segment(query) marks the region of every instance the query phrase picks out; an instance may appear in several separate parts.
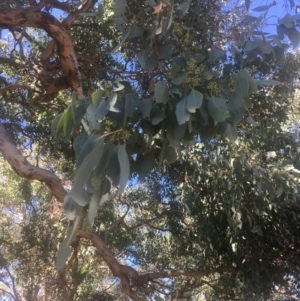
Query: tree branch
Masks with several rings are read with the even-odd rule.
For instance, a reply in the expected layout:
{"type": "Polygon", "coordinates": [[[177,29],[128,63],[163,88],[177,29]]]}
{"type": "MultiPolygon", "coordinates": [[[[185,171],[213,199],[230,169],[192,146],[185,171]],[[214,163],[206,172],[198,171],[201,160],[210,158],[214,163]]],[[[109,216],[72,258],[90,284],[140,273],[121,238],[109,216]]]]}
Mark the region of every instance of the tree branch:
{"type": "Polygon", "coordinates": [[[76,20],[80,13],[82,13],[86,12],[92,8],[95,4],[98,1],[96,0],[87,0],[82,4],[67,17],[63,22],[63,24],[67,27],[65,28],[70,28],[75,20],[76,20]]]}
{"type": "Polygon", "coordinates": [[[49,188],[58,201],[62,203],[64,199],[66,192],[57,176],[51,172],[34,166],[28,162],[16,147],[5,127],[0,123],[0,151],[8,162],[14,171],[20,176],[29,179],[33,180],[37,180],[46,184],[49,188]]]}
{"type": "Polygon", "coordinates": [[[136,270],[129,266],[120,264],[111,252],[107,247],[104,240],[98,235],[94,233],[90,232],[86,232],[78,229],[76,234],[80,237],[85,238],[91,241],[97,249],[100,254],[104,260],[107,264],[114,276],[118,276],[120,279],[124,290],[127,295],[135,301],[142,301],[143,299],[137,295],[132,289],[132,285],[130,285],[130,279],[135,286],[141,286],[147,283],[156,279],[163,278],[168,278],[175,277],[184,276],[188,277],[201,278],[208,275],[203,271],[197,271],[175,270],[170,270],[145,274],[141,276],[136,270]]]}
{"type": "Polygon", "coordinates": [[[55,18],[49,14],[42,12],[25,10],[21,9],[12,9],[0,13],[0,24],[2,27],[19,26],[25,26],[29,27],[40,28],[46,31],[55,41],[57,45],[58,52],[63,70],[66,77],[71,87],[78,93],[78,97],[81,98],[83,97],[82,91],[81,80],[81,76],[78,67],[78,63],[75,51],[74,52],[73,42],[69,34],[62,24],[55,18]]]}
{"type": "Polygon", "coordinates": [[[139,276],[136,270],[128,266],[120,264],[107,247],[103,239],[98,235],[94,233],[90,232],[86,232],[78,229],[76,234],[80,237],[85,238],[91,241],[97,249],[98,251],[109,267],[114,276],[116,276],[120,278],[124,291],[127,295],[129,297],[134,301],[146,301],[137,295],[132,289],[130,282],[130,278],[134,282],[139,276]]]}
{"type": "Polygon", "coordinates": [[[20,89],[28,90],[40,93],[40,91],[37,91],[34,86],[31,86],[23,84],[12,84],[5,87],[1,88],[0,89],[0,94],[2,94],[2,96],[5,92],[13,90],[20,89]]]}

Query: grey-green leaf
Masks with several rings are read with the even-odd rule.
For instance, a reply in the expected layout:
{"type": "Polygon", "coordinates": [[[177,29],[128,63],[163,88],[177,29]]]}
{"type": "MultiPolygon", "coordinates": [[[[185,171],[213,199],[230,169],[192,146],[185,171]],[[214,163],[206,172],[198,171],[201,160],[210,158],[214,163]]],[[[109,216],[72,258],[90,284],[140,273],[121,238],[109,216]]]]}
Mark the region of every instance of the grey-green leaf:
{"type": "Polygon", "coordinates": [[[116,53],[122,46],[123,45],[130,34],[131,30],[129,29],[125,36],[123,38],[118,45],[114,47],[114,49],[110,52],[112,53],[116,53]]]}
{"type": "Polygon", "coordinates": [[[213,62],[219,59],[220,59],[225,56],[225,52],[224,50],[215,48],[216,49],[212,49],[209,53],[208,60],[209,62],[213,62]]]}
{"type": "Polygon", "coordinates": [[[189,3],[188,2],[184,2],[180,4],[177,8],[176,13],[179,18],[183,17],[188,11],[189,7],[189,3]]]}
{"type": "Polygon", "coordinates": [[[115,13],[117,16],[122,15],[125,13],[127,5],[127,1],[125,0],[116,0],[114,1],[115,3],[115,13]]]}
{"type": "Polygon", "coordinates": [[[189,113],[186,107],[186,98],[183,98],[181,101],[180,100],[176,106],[176,115],[179,126],[180,125],[184,124],[185,122],[189,120],[190,116],[190,111],[189,113]]]}
{"type": "Polygon", "coordinates": [[[121,145],[122,144],[119,144],[118,149],[118,158],[120,166],[120,172],[119,191],[120,195],[124,190],[125,188],[130,175],[130,165],[128,156],[125,148],[125,144],[121,145]]]}
{"type": "Polygon", "coordinates": [[[76,172],[74,180],[74,182],[72,190],[73,191],[81,192],[82,187],[83,187],[89,178],[93,170],[97,164],[103,153],[104,147],[104,139],[100,138],[94,148],[85,158],[79,168],[76,172]]]}
{"type": "Polygon", "coordinates": [[[245,0],[245,5],[247,10],[249,10],[250,6],[251,0],[245,0]]]}
{"type": "Polygon", "coordinates": [[[150,152],[145,155],[140,168],[139,179],[140,182],[144,181],[145,177],[149,174],[152,169],[155,157],[154,159],[154,157],[153,153],[150,152]]]}
{"type": "Polygon", "coordinates": [[[143,118],[149,117],[150,115],[151,110],[152,106],[152,100],[148,99],[142,99],[142,103],[141,107],[143,118]]]}
{"type": "Polygon", "coordinates": [[[88,221],[90,225],[92,225],[95,217],[96,217],[101,197],[102,196],[97,193],[94,193],[91,198],[91,201],[89,205],[88,216],[88,221]]]}
{"type": "Polygon", "coordinates": [[[103,16],[104,12],[104,8],[102,3],[99,3],[98,8],[98,17],[102,18],[101,17],[103,16]]]}
{"type": "Polygon", "coordinates": [[[173,78],[172,83],[176,85],[180,85],[186,78],[188,76],[188,72],[182,72],[178,73],[174,79],[173,78]]]}
{"type": "Polygon", "coordinates": [[[269,9],[271,7],[277,4],[276,3],[275,0],[273,3],[272,1],[269,5],[265,5],[257,7],[251,10],[258,12],[265,11],[269,9]]]}
{"type": "Polygon", "coordinates": [[[208,107],[208,111],[212,118],[217,121],[219,122],[223,122],[226,118],[230,116],[227,106],[226,101],[223,99],[218,97],[212,96],[213,97],[209,100],[208,107]]]}
{"type": "Polygon", "coordinates": [[[289,38],[292,43],[294,48],[296,48],[298,46],[300,39],[300,35],[296,28],[291,28],[290,30],[289,28],[288,34],[287,34],[289,38]]]}
{"type": "Polygon", "coordinates": [[[64,199],[63,208],[64,206],[64,212],[66,216],[69,220],[73,220],[75,218],[76,214],[76,210],[75,206],[76,204],[73,200],[69,194],[67,194],[64,199]]]}
{"type": "Polygon", "coordinates": [[[158,81],[155,86],[154,96],[157,103],[161,103],[165,104],[167,103],[169,99],[169,95],[167,83],[166,81],[158,81]]]}
{"type": "Polygon", "coordinates": [[[115,112],[119,112],[120,111],[116,108],[114,106],[117,101],[117,95],[116,93],[112,93],[108,98],[106,101],[105,109],[111,111],[115,112]]]}
{"type": "Polygon", "coordinates": [[[165,157],[168,163],[170,164],[174,163],[177,159],[177,154],[173,146],[168,146],[166,149],[165,153],[165,157]]]}
{"type": "Polygon", "coordinates": [[[187,97],[187,110],[192,113],[195,113],[196,111],[196,109],[200,109],[201,106],[203,101],[203,94],[200,92],[196,90],[192,89],[188,96],[187,97]]]}
{"type": "Polygon", "coordinates": [[[269,80],[256,80],[254,81],[258,84],[256,85],[272,86],[277,85],[281,85],[281,82],[280,82],[276,80],[272,80],[268,79],[269,80]]]}
{"type": "Polygon", "coordinates": [[[71,253],[71,247],[69,246],[67,246],[62,243],[59,245],[58,254],[57,252],[56,266],[57,270],[61,270],[64,266],[67,260],[71,253]]]}
{"type": "Polygon", "coordinates": [[[229,123],[227,123],[226,129],[225,131],[225,135],[232,141],[230,142],[234,142],[237,138],[238,134],[237,130],[237,126],[235,125],[233,125],[229,123]]]}
{"type": "Polygon", "coordinates": [[[258,126],[257,122],[253,119],[251,115],[249,115],[246,120],[249,124],[254,126],[258,126]]]}
{"type": "Polygon", "coordinates": [[[99,89],[95,91],[92,95],[92,102],[96,108],[98,106],[102,98],[103,94],[104,91],[101,89],[99,89]]]}

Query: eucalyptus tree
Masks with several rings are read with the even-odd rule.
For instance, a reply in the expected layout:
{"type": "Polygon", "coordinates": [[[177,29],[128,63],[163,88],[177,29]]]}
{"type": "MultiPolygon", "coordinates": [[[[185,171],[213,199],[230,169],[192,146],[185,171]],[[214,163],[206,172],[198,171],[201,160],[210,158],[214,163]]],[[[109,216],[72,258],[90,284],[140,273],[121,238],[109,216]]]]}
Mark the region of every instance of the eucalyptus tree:
{"type": "MultiPolygon", "coordinates": [[[[277,2],[271,2],[252,8],[251,2],[195,1],[153,1],[116,0],[97,3],[93,0],[60,2],[55,0],[37,1],[14,0],[1,2],[0,24],[9,37],[1,43],[1,102],[0,149],[4,157],[19,176],[44,183],[50,190],[56,201],[62,204],[70,226],[62,242],[57,232],[54,236],[60,242],[56,263],[59,275],[60,290],[55,296],[44,294],[44,298],[73,300],[88,295],[89,289],[107,300],[126,297],[135,300],[155,299],[164,301],[167,295],[171,300],[201,298],[205,293],[206,299],[268,298],[274,285],[286,284],[287,276],[295,277],[298,266],[295,257],[282,251],[292,243],[296,256],[300,246],[295,241],[298,230],[298,184],[282,166],[286,164],[297,168],[297,137],[284,133],[279,122],[284,121],[289,105],[284,103],[286,96],[292,95],[293,82],[284,68],[285,50],[299,44],[299,33],[295,25],[300,16],[287,14],[278,20],[277,35],[268,35],[262,31],[265,18],[277,2]],[[124,190],[129,180],[142,182],[150,173],[150,178],[142,188],[132,192],[124,190]],[[286,235],[283,247],[272,242],[277,237],[286,235]],[[229,144],[223,139],[242,142],[238,148],[229,144]],[[15,136],[23,154],[16,147],[8,132],[15,136]],[[107,268],[101,276],[96,268],[103,264],[107,268]],[[283,148],[282,160],[280,145],[292,143],[288,150],[283,148]],[[283,219],[276,208],[281,208],[287,218],[283,219]],[[269,241],[260,236],[265,233],[271,233],[269,241]],[[259,250],[263,250],[267,256],[258,256],[259,250]],[[50,137],[50,119],[54,135],[50,137]],[[283,136],[272,145],[274,137],[283,136]],[[158,175],[163,167],[168,173],[158,175]],[[260,276],[268,269],[268,277],[260,276]],[[26,159],[29,147],[33,150],[26,159]],[[251,10],[262,15],[252,15],[251,10]],[[219,152],[210,151],[215,146],[219,152]],[[265,160],[275,160],[271,165],[265,160]],[[97,276],[102,284],[97,286],[97,276]],[[95,248],[101,257],[95,256],[95,248]]],[[[35,295],[49,287],[47,282],[38,282],[35,295]]],[[[38,194],[36,207],[46,202],[46,198],[38,194]]],[[[55,226],[49,220],[41,237],[55,226]]],[[[24,230],[28,239],[27,228],[37,230],[32,220],[24,230]]],[[[52,253],[53,247],[49,234],[45,242],[52,253]]],[[[67,226],[64,218],[59,233],[67,226]]],[[[39,224],[43,218],[43,212],[38,212],[39,224]]]]}

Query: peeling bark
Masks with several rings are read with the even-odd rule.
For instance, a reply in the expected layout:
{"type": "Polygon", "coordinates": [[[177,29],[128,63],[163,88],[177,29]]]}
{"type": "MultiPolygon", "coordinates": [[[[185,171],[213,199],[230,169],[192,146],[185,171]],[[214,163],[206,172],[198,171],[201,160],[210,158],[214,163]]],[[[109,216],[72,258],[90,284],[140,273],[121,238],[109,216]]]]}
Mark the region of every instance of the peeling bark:
{"type": "Polygon", "coordinates": [[[7,28],[13,26],[21,26],[39,28],[44,30],[53,38],[56,43],[61,64],[65,76],[72,89],[76,90],[79,98],[82,98],[81,76],[78,67],[78,63],[75,51],[74,52],[73,42],[68,32],[58,20],[49,14],[43,12],[20,9],[12,9],[0,13],[0,26],[7,28]]]}
{"type": "Polygon", "coordinates": [[[64,199],[66,192],[57,176],[51,172],[47,170],[34,166],[27,161],[17,148],[11,137],[5,128],[1,123],[0,125],[0,151],[8,162],[12,168],[19,176],[32,180],[37,180],[46,184],[49,188],[58,201],[62,203],[64,199]]]}

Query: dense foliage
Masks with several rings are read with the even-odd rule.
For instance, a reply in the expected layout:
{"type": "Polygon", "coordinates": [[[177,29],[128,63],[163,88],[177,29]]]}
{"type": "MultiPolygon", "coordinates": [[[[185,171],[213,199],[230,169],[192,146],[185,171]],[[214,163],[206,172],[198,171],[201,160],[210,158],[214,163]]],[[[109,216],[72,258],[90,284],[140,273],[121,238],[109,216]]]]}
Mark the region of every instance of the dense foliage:
{"type": "Polygon", "coordinates": [[[269,1],[257,7],[253,1],[192,0],[188,1],[121,0],[105,1],[14,0],[0,2],[0,25],[3,30],[0,42],[0,149],[4,157],[0,180],[1,225],[0,248],[0,295],[3,300],[31,301],[44,300],[271,300],[286,298],[299,298],[300,252],[300,163],[298,90],[300,58],[296,50],[300,37],[297,27],[300,15],[292,13],[295,8],[294,0],[281,3],[269,1]],[[286,15],[279,16],[277,25],[266,24],[273,9],[282,5],[286,15]],[[277,33],[267,34],[266,29],[277,33]]]}

